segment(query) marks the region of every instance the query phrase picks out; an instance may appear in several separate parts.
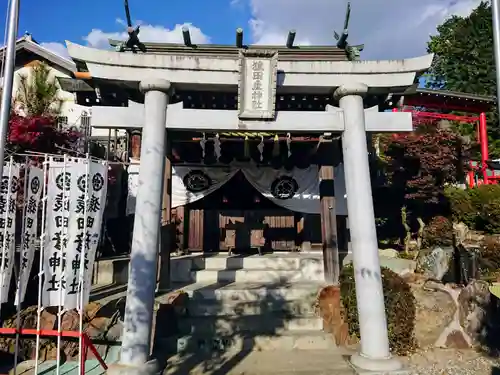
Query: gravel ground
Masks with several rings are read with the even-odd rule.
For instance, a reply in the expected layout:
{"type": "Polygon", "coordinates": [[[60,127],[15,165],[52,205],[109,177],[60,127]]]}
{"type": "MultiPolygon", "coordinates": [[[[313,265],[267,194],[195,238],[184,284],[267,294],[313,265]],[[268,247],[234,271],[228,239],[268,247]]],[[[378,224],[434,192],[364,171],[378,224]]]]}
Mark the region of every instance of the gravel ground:
{"type": "Polygon", "coordinates": [[[408,368],[411,369],[411,374],[420,375],[500,375],[500,361],[488,358],[473,350],[434,349],[430,350],[419,351],[408,359],[408,368]]]}

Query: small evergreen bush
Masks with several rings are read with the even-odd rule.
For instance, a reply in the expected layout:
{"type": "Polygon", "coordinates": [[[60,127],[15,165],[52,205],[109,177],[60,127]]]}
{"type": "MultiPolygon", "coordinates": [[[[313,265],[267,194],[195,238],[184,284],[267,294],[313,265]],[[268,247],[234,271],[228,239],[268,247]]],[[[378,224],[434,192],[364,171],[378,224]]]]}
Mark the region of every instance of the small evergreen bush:
{"type": "MultiPolygon", "coordinates": [[[[416,348],[416,342],[414,334],[416,309],[416,302],[410,287],[404,279],[394,272],[387,268],[382,267],[381,271],[386,314],[387,318],[389,341],[392,352],[398,355],[407,355],[413,353],[416,348]]],[[[340,283],[342,303],[345,311],[344,319],[348,323],[349,329],[349,334],[360,337],[354,276],[354,269],[351,264],[343,268],[340,277],[340,283]]]]}
{"type": "Polygon", "coordinates": [[[500,239],[495,236],[485,236],[484,241],[482,245],[480,250],[481,262],[481,271],[484,273],[492,273],[500,271],[500,239]]]}
{"type": "Polygon", "coordinates": [[[451,187],[447,188],[445,194],[450,206],[452,217],[455,222],[463,222],[471,229],[485,232],[491,234],[500,234],[500,185],[481,185],[479,187],[465,190],[451,187]]]}

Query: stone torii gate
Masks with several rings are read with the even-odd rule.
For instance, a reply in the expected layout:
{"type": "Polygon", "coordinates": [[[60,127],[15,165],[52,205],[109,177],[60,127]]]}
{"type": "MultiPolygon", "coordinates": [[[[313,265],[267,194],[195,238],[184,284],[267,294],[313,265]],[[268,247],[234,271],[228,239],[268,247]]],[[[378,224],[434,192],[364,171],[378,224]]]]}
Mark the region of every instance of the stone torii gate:
{"type": "Polygon", "coordinates": [[[337,132],[341,133],[348,209],[361,339],[361,351],[351,357],[351,361],[358,369],[384,373],[401,370],[402,364],[390,355],[384,304],[367,148],[367,132],[396,132],[412,130],[411,113],[378,112],[377,106],[365,110],[366,99],[402,92],[414,83],[417,73],[427,70],[432,62],[433,55],[404,60],[384,61],[339,61],[332,58],[332,53],[305,54],[300,50],[284,52],[279,47],[262,49],[213,46],[198,46],[193,50],[181,45],[156,45],[155,52],[165,48],[165,53],[131,54],[93,49],[67,42],[69,54],[80,66],[85,65],[89,73],[82,73],[94,81],[123,86],[130,90],[140,90],[144,95],[144,104],[130,103],[128,107],[92,107],[92,127],[142,128],[143,132],[138,190],[121,358],[117,371],[128,370],[127,374],[153,373],[155,364],[149,360],[151,329],[155,288],[166,140],[166,129],[197,131],[337,132]],[[181,103],[168,105],[173,90],[187,87],[202,90],[237,90],[238,110],[186,109],[181,103]],[[303,111],[275,111],[277,93],[331,93],[339,107],[327,106],[325,112],[303,111]]]}

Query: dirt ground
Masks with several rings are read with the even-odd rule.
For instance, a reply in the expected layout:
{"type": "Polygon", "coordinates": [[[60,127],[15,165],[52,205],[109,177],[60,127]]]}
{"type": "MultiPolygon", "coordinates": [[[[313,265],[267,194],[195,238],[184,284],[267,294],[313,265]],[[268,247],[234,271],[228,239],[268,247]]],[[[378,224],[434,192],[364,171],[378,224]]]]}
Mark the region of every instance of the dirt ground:
{"type": "Polygon", "coordinates": [[[405,360],[412,375],[500,375],[500,361],[497,359],[492,359],[474,350],[438,349],[429,349],[420,351],[405,360]]]}

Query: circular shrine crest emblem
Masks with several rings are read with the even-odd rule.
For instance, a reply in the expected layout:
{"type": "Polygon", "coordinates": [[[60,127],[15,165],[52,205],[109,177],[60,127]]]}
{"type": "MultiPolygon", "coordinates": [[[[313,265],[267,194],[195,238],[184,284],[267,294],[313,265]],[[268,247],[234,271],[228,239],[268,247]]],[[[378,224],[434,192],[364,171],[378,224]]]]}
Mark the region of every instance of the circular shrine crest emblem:
{"type": "MultiPolygon", "coordinates": [[[[5,176],[3,176],[1,181],[0,188],[0,192],[5,194],[6,193],[8,192],[8,187],[9,177],[5,176]]],[[[12,176],[11,185],[11,193],[15,193],[18,189],[18,178],[14,176],[12,176]]]]}
{"type": "Polygon", "coordinates": [[[55,183],[59,190],[66,190],[70,190],[71,184],[71,173],[69,172],[60,172],[56,177],[55,183]],[[65,188],[63,189],[63,185],[64,185],[65,188]]]}
{"type": "Polygon", "coordinates": [[[32,193],[33,194],[37,194],[39,190],[41,185],[40,180],[38,176],[36,176],[31,180],[30,185],[30,189],[32,193]]]}
{"type": "Polygon", "coordinates": [[[8,182],[9,178],[7,176],[3,176],[1,180],[0,191],[4,194],[8,192],[8,182]]]}
{"type": "Polygon", "coordinates": [[[296,193],[298,189],[298,184],[294,178],[287,176],[282,176],[275,179],[271,185],[271,193],[276,199],[284,200],[292,198],[296,193]]]}
{"type": "Polygon", "coordinates": [[[194,193],[203,191],[209,188],[212,184],[210,177],[203,172],[199,170],[194,170],[187,173],[183,179],[183,182],[187,190],[194,193]]]}
{"type": "Polygon", "coordinates": [[[84,193],[86,189],[87,182],[85,181],[87,180],[85,175],[83,175],[79,177],[77,181],[77,185],[79,190],[84,193]]]}
{"type": "Polygon", "coordinates": [[[101,173],[97,173],[93,176],[92,181],[92,186],[94,191],[98,192],[103,188],[104,184],[104,178],[101,173]]]}

